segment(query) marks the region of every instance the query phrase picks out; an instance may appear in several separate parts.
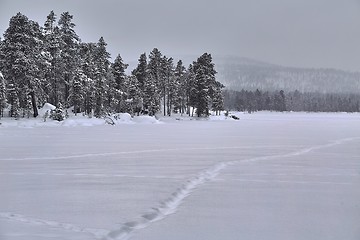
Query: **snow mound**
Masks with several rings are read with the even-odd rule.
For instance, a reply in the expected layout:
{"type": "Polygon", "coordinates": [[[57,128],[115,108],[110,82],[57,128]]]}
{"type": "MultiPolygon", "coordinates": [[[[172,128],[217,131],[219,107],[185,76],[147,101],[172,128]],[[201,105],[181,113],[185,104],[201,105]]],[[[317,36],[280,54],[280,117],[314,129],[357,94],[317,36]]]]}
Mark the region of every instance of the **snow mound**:
{"type": "Polygon", "coordinates": [[[12,118],[2,118],[0,123],[0,127],[18,127],[22,128],[45,127],[55,127],[59,126],[70,127],[85,127],[98,126],[111,125],[136,124],[157,124],[161,122],[154,117],[146,116],[139,116],[131,117],[131,115],[127,113],[121,113],[106,117],[102,118],[90,118],[87,116],[80,114],[76,116],[72,114],[66,119],[62,121],[58,121],[48,118],[44,122],[44,117],[47,111],[49,111],[55,108],[52,104],[45,104],[44,107],[39,110],[39,117],[27,119],[28,118],[22,118],[15,120],[12,118]]]}
{"type": "Polygon", "coordinates": [[[49,103],[45,103],[43,106],[43,107],[38,110],[39,116],[43,117],[46,114],[47,110],[50,115],[50,111],[55,109],[56,107],[53,105],[49,103]]]}
{"type": "Polygon", "coordinates": [[[88,127],[95,126],[104,125],[105,123],[104,119],[96,118],[90,118],[86,116],[74,116],[76,117],[71,117],[60,122],[60,123],[62,126],[71,127],[81,126],[88,127]]]}
{"type": "Polygon", "coordinates": [[[138,123],[153,124],[162,123],[153,116],[136,116],[132,119],[134,121],[132,122],[138,123]]]}
{"type": "Polygon", "coordinates": [[[130,114],[128,113],[119,113],[114,115],[110,118],[114,121],[115,124],[128,123],[132,123],[132,118],[130,114]]]}

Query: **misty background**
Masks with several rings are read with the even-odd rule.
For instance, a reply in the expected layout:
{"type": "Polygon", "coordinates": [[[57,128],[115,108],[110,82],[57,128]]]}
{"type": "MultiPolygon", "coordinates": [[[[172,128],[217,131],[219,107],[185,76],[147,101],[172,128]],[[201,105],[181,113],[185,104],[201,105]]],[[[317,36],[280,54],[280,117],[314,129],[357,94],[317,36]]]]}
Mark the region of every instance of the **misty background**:
{"type": "Polygon", "coordinates": [[[20,12],[42,25],[50,11],[54,10],[58,17],[65,11],[69,11],[74,17],[73,21],[76,25],[76,32],[84,42],[97,42],[101,35],[108,44],[107,48],[113,58],[120,53],[126,62],[135,62],[141,53],[145,52],[149,53],[155,46],[168,56],[198,56],[205,52],[209,52],[215,56],[223,56],[230,55],[249,58],[286,66],[314,68],[333,68],[351,71],[360,71],[360,0],[339,1],[335,0],[226,0],[222,1],[190,0],[177,1],[171,0],[152,0],[142,1],[138,0],[76,1],[64,0],[60,1],[54,0],[45,1],[37,0],[0,0],[0,32],[2,33],[7,29],[10,18],[20,12]]]}

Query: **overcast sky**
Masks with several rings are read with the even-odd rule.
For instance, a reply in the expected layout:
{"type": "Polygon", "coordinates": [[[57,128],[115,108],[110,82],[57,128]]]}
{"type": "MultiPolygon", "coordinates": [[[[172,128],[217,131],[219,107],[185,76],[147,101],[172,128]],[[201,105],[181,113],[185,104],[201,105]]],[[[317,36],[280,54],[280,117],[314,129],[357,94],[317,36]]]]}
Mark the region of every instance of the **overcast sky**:
{"type": "Polygon", "coordinates": [[[356,71],[360,71],[360,0],[195,0],[56,0],[0,0],[0,33],[4,32],[8,26],[9,19],[18,12],[22,13],[43,25],[48,14],[53,9],[58,16],[65,11],[69,11],[74,17],[75,29],[83,42],[97,42],[102,35],[108,44],[108,50],[114,58],[119,52],[126,61],[137,60],[142,52],[148,52],[157,46],[166,56],[189,55],[198,55],[207,52],[217,55],[236,55],[288,66],[305,67],[328,67],[356,71]]]}

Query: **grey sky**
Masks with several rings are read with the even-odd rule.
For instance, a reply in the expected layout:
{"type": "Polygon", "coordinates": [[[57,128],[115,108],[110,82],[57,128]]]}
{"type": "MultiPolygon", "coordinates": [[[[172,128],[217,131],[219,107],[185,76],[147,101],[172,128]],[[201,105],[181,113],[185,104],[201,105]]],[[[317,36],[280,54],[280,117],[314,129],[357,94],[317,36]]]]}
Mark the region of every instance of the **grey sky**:
{"type": "Polygon", "coordinates": [[[222,55],[228,54],[247,57],[288,66],[307,67],[328,67],[356,71],[360,71],[360,0],[221,0],[216,1],[206,0],[105,0],[101,1],[84,0],[0,0],[0,32],[4,32],[7,27],[10,17],[20,12],[42,25],[50,11],[54,10],[59,17],[62,12],[68,11],[73,15],[76,26],[76,31],[84,42],[95,42],[103,35],[113,58],[120,53],[126,61],[136,60],[142,52],[149,52],[156,46],[166,55],[199,55],[205,52],[222,55]]]}

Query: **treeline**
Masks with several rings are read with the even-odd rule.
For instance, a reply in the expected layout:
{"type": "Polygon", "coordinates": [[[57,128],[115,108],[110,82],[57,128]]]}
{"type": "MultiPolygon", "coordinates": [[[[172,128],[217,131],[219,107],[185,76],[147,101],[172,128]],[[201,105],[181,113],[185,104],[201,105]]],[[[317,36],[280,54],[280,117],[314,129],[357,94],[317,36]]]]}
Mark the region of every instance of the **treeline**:
{"type": "Polygon", "coordinates": [[[4,35],[4,39],[0,41],[0,71],[4,75],[0,75],[0,111],[2,116],[5,108],[9,108],[9,116],[17,118],[31,115],[35,117],[39,114],[37,108],[47,102],[60,108],[74,106],[74,114],[82,112],[90,116],[100,117],[106,114],[114,112],[127,112],[134,114],[143,113],[153,115],[161,110],[165,116],[175,112],[193,114],[189,109],[195,109],[197,116],[208,115],[210,110],[219,111],[223,109],[223,99],[222,90],[224,86],[215,79],[216,71],[210,54],[205,53],[186,68],[180,59],[175,65],[173,59],[165,56],[155,47],[148,56],[144,53],[140,57],[137,67],[128,76],[125,72],[128,66],[119,54],[112,63],[103,37],[96,43],[83,43],[74,30],[73,16],[66,12],[62,13],[58,21],[54,12],[51,11],[43,26],[19,13],[10,19],[9,26],[4,35]]]}
{"type": "Polygon", "coordinates": [[[265,110],[270,111],[296,111],[319,112],[360,112],[360,94],[346,94],[324,93],[302,93],[296,90],[291,92],[285,93],[283,90],[271,92],[266,91],[264,92],[257,89],[256,91],[248,91],[244,90],[240,91],[232,91],[226,90],[224,93],[225,109],[232,110],[252,112],[265,110]]]}

